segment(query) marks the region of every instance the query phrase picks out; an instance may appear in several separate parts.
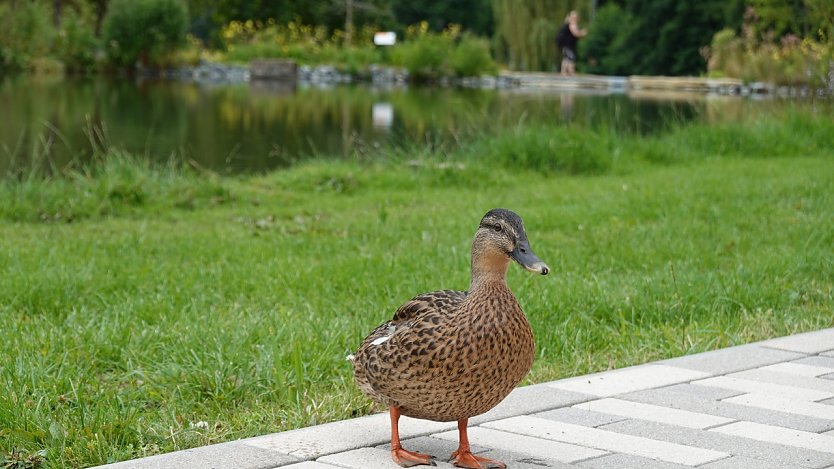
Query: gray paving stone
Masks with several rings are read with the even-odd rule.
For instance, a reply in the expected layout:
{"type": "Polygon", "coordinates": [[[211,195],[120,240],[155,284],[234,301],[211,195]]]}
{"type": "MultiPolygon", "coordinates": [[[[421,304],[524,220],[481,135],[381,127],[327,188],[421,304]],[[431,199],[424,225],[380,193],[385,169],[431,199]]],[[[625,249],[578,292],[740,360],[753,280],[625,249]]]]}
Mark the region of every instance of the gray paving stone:
{"type": "MultiPolygon", "coordinates": [[[[380,445],[390,441],[390,418],[386,412],[369,416],[315,426],[243,440],[247,445],[290,455],[302,460],[317,459],[322,456],[364,447],[380,445]]],[[[456,428],[456,422],[447,422],[443,423],[402,417],[399,422],[400,437],[404,439],[456,428]]]]}
{"type": "MultiPolygon", "coordinates": [[[[814,401],[834,397],[834,392],[806,388],[795,385],[785,384],[778,384],[766,381],[765,378],[758,380],[744,378],[739,375],[746,373],[758,372],[760,370],[751,370],[730,375],[713,377],[702,380],[693,381],[691,384],[705,386],[732,389],[746,393],[759,393],[801,400],[814,401]]],[[[785,376],[777,373],[767,373],[762,372],[758,374],[785,376]]],[[[792,377],[788,376],[788,378],[793,378],[797,381],[802,377],[792,377]]],[[[786,380],[786,382],[791,382],[791,380],[786,380]]]]}
{"type": "Polygon", "coordinates": [[[793,361],[792,363],[800,363],[804,365],[822,366],[834,369],[834,357],[828,357],[821,355],[814,355],[812,356],[798,359],[793,361]]]}
{"type": "MultiPolygon", "coordinates": [[[[328,455],[317,459],[317,462],[350,469],[400,469],[400,466],[393,462],[390,452],[382,449],[366,447],[344,452],[328,455]]],[[[452,469],[454,466],[443,460],[438,459],[434,461],[439,469],[452,469]]]]}
{"type": "Polygon", "coordinates": [[[591,427],[595,427],[627,419],[623,417],[584,410],[572,407],[567,407],[534,414],[531,416],[591,427]]]}
{"type": "MultiPolygon", "coordinates": [[[[550,458],[535,458],[518,452],[487,448],[481,445],[471,444],[472,451],[477,455],[502,461],[514,469],[540,469],[544,468],[567,469],[575,467],[550,458]]],[[[447,461],[453,452],[457,450],[458,444],[457,439],[442,439],[431,437],[421,437],[401,442],[406,449],[436,456],[438,460],[447,461]]],[[[390,451],[390,443],[377,447],[386,451],[390,451]]],[[[470,436],[470,444],[475,442],[470,436]]]]}
{"type": "Polygon", "coordinates": [[[834,463],[834,455],[827,453],[789,446],[764,442],[742,437],[717,433],[711,430],[700,430],[642,421],[628,420],[611,424],[601,427],[603,429],[620,433],[710,449],[727,453],[734,456],[741,456],[783,465],[790,467],[824,468],[834,463]]]}
{"type": "Polygon", "coordinates": [[[834,357],[830,357],[818,355],[798,359],[793,361],[793,363],[805,364],[809,365],[816,366],[826,367],[834,369],[834,357]]]}
{"type": "Polygon", "coordinates": [[[815,378],[822,375],[834,372],[831,368],[805,364],[794,362],[785,362],[765,366],[758,368],[758,370],[772,372],[815,378]]]}
{"type": "Polygon", "coordinates": [[[708,377],[708,373],[665,365],[649,364],[620,369],[552,382],[547,385],[560,389],[602,397],[609,397],[624,393],[685,382],[708,377]]]}
{"type": "Polygon", "coordinates": [[[576,463],[576,466],[593,469],[691,469],[691,467],[683,465],[650,459],[637,456],[619,453],[616,453],[576,463]]]}
{"type": "Polygon", "coordinates": [[[834,398],[830,398],[832,399],[822,400],[824,401],[819,401],[819,403],[824,404],[830,405],[834,405],[834,398]]]}
{"type": "Polygon", "coordinates": [[[830,351],[828,352],[824,352],[819,355],[821,355],[829,357],[834,357],[834,351],[830,351]]]}
{"type": "Polygon", "coordinates": [[[719,375],[795,359],[805,356],[798,353],[763,347],[756,344],[749,344],[665,360],[657,363],[706,372],[712,375],[719,375]]]}
{"type": "Polygon", "coordinates": [[[607,451],[634,455],[652,459],[692,466],[696,466],[728,457],[727,453],[654,439],[603,430],[611,425],[601,427],[602,429],[587,427],[527,416],[519,416],[485,424],[488,428],[544,439],[596,448],[607,451]]]}
{"type": "Polygon", "coordinates": [[[682,394],[702,398],[708,400],[715,400],[717,401],[743,394],[744,392],[731,389],[695,385],[688,383],[683,383],[662,388],[658,388],[669,392],[682,394]]]}
{"type": "Polygon", "coordinates": [[[819,378],[823,379],[834,380],[834,373],[830,373],[828,374],[827,374],[819,376],[819,378]]]}
{"type": "Polygon", "coordinates": [[[708,428],[733,422],[733,419],[702,413],[645,403],[641,403],[617,398],[605,398],[575,405],[577,409],[592,411],[624,417],[695,428],[708,428]]]}
{"type": "Polygon", "coordinates": [[[488,421],[499,420],[505,418],[569,406],[597,398],[594,396],[555,388],[545,383],[517,388],[497,406],[488,412],[470,419],[470,425],[476,425],[488,421]]]}
{"type": "Polygon", "coordinates": [[[787,465],[766,461],[740,456],[733,456],[733,457],[718,461],[699,467],[699,469],[796,469],[795,466],[787,465]]]}
{"type": "Polygon", "coordinates": [[[834,328],[817,331],[793,335],[761,342],[759,344],[766,347],[789,351],[809,354],[813,354],[834,352],[834,328]]]}
{"type": "MultiPolygon", "coordinates": [[[[426,437],[421,437],[400,441],[405,449],[435,456],[437,459],[446,460],[458,447],[458,439],[442,439],[428,436],[426,437]]],[[[473,453],[480,453],[490,450],[487,447],[477,444],[479,442],[470,438],[471,449],[473,453]]],[[[377,446],[378,449],[390,451],[390,443],[377,446]]]]}
{"type": "Polygon", "coordinates": [[[834,421],[834,407],[816,402],[810,402],[787,399],[761,394],[747,394],[727,399],[725,402],[764,409],[811,417],[816,417],[829,420],[834,421]]]}
{"type": "Polygon", "coordinates": [[[281,466],[281,469],[331,469],[339,467],[327,464],[317,462],[313,461],[304,461],[304,462],[292,464],[287,466],[281,466]]]}
{"type": "Polygon", "coordinates": [[[576,465],[564,463],[550,458],[533,457],[515,452],[502,450],[491,450],[477,455],[504,462],[510,469],[575,469],[576,465]]]}
{"type": "Polygon", "coordinates": [[[238,441],[234,441],[164,454],[107,465],[98,466],[102,469],[235,469],[269,469],[294,463],[299,461],[299,459],[276,452],[247,446],[238,441]]]}
{"type": "MultiPolygon", "coordinates": [[[[812,417],[807,417],[781,412],[769,411],[702,397],[702,394],[691,392],[700,387],[695,385],[683,385],[679,386],[640,391],[620,396],[623,399],[675,408],[714,415],[739,420],[743,420],[785,427],[805,431],[819,432],[834,429],[834,421],[812,417]]],[[[704,389],[718,389],[704,387],[704,389]]],[[[733,396],[742,394],[734,393],[733,396]]]]}
{"type": "Polygon", "coordinates": [[[757,369],[730,374],[728,377],[738,378],[761,382],[794,387],[810,390],[824,391],[834,395],[834,383],[829,380],[787,374],[757,369]]]}
{"type": "MultiPolygon", "coordinates": [[[[486,446],[493,450],[511,451],[522,454],[529,458],[537,459],[552,460],[569,463],[603,455],[607,452],[585,446],[557,441],[547,438],[540,438],[535,435],[526,435],[513,432],[507,432],[490,428],[476,427],[469,430],[469,435],[470,442],[475,441],[482,446],[486,446]]],[[[437,434],[433,437],[446,439],[457,442],[459,437],[456,431],[437,434]]],[[[514,417],[510,419],[530,418],[528,417],[514,417]]],[[[490,422],[484,425],[492,425],[496,422],[490,422]]],[[[505,422],[508,420],[502,420],[497,422],[505,422]]]]}
{"type": "Polygon", "coordinates": [[[834,437],[817,433],[800,431],[750,422],[734,422],[734,423],[712,429],[709,431],[730,435],[739,436],[755,440],[779,444],[827,453],[834,455],[834,437]]]}

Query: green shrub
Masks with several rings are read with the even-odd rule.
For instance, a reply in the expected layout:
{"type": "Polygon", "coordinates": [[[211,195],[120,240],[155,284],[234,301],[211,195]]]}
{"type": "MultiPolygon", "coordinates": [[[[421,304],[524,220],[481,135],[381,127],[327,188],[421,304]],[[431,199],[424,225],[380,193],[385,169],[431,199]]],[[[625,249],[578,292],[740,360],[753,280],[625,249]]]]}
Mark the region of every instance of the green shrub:
{"type": "Polygon", "coordinates": [[[96,60],[95,56],[99,46],[99,42],[93,33],[93,26],[88,17],[71,9],[66,9],[61,24],[61,28],[55,46],[57,56],[63,61],[69,71],[80,72],[88,71],[94,67],[96,60]]]}
{"type": "Polygon", "coordinates": [[[32,57],[44,57],[49,53],[55,34],[51,21],[51,12],[43,2],[17,2],[16,7],[6,4],[0,4],[0,59],[0,71],[27,68],[32,57]]]}
{"type": "Polygon", "coordinates": [[[497,68],[491,56],[488,40],[467,35],[466,34],[452,51],[449,59],[450,67],[456,76],[463,77],[467,77],[478,76],[486,74],[496,74],[497,68]]]}
{"type": "Polygon", "coordinates": [[[188,20],[187,6],[180,0],[115,0],[110,4],[103,26],[103,35],[109,56],[113,63],[121,67],[134,68],[137,62],[147,67],[157,66],[173,54],[175,50],[185,43],[188,20]]]}
{"type": "Polygon", "coordinates": [[[447,60],[448,53],[453,47],[453,38],[448,35],[429,32],[425,32],[393,47],[391,53],[392,63],[406,68],[414,79],[420,81],[449,75],[447,60]]]}

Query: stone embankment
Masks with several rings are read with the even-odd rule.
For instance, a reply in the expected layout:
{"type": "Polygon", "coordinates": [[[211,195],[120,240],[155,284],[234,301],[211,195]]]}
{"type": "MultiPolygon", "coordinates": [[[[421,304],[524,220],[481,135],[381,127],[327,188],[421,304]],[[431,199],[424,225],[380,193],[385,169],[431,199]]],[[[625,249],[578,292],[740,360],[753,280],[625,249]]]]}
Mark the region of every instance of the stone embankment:
{"type": "MultiPolygon", "coordinates": [[[[495,76],[456,78],[442,78],[433,83],[440,86],[453,86],[492,89],[505,89],[509,88],[548,91],[584,91],[610,93],[693,93],[746,96],[769,95],[788,97],[834,96],[834,76],[825,88],[814,88],[807,86],[779,86],[758,82],[746,83],[739,79],[727,78],[640,76],[610,76],[582,75],[566,77],[556,73],[534,72],[505,72],[495,76]]],[[[163,72],[165,78],[185,80],[208,84],[246,83],[252,81],[278,82],[290,86],[331,86],[350,83],[369,83],[376,86],[406,86],[409,82],[409,75],[406,69],[376,65],[354,74],[344,72],[331,65],[296,65],[293,61],[279,60],[255,60],[250,66],[205,62],[192,66],[163,72]]]]}

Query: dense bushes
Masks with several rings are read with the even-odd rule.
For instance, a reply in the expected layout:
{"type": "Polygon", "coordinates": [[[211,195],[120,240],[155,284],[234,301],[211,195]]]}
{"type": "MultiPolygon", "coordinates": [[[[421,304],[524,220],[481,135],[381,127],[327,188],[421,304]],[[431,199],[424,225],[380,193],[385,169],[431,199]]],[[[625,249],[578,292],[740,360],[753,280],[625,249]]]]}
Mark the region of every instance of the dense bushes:
{"type": "Polygon", "coordinates": [[[188,20],[188,12],[185,4],[179,0],[113,0],[109,7],[107,15],[104,20],[103,35],[108,55],[113,63],[120,66],[131,68],[138,62],[147,67],[158,66],[173,54],[177,48],[185,43],[188,20]]]}
{"type": "Polygon", "coordinates": [[[421,81],[452,75],[457,76],[477,76],[496,72],[497,68],[491,57],[487,41],[460,33],[460,27],[453,26],[440,33],[435,33],[428,30],[428,26],[425,22],[408,28],[405,41],[394,46],[391,52],[391,59],[393,64],[406,68],[414,79],[421,81]]]}
{"type": "Polygon", "coordinates": [[[37,2],[23,2],[15,8],[7,4],[0,4],[0,59],[0,71],[22,69],[28,67],[32,58],[47,56],[51,51],[55,30],[50,20],[50,14],[48,9],[44,4],[37,2]]]}

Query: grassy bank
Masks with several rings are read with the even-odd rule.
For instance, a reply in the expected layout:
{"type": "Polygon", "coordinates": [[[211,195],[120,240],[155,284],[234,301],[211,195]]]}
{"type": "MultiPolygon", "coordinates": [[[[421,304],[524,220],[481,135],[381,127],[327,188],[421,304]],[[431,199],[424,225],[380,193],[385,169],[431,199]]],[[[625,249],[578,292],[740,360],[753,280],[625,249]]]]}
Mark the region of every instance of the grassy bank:
{"type": "Polygon", "coordinates": [[[537,382],[834,325],[830,314],[834,306],[834,159],[830,118],[796,115],[780,120],[686,128],[648,139],[528,127],[465,146],[452,155],[402,155],[382,163],[314,162],[264,176],[221,178],[174,167],[154,168],[124,156],[55,178],[26,175],[0,183],[0,311],[3,339],[0,350],[0,452],[45,450],[43,467],[92,465],[361,415],[374,410],[354,386],[345,355],[403,301],[420,292],[437,288],[467,288],[470,240],[481,214],[496,206],[516,209],[525,219],[532,246],[555,271],[551,277],[535,277],[512,267],[509,280],[529,317],[538,341],[538,358],[527,382],[537,382]]]}

